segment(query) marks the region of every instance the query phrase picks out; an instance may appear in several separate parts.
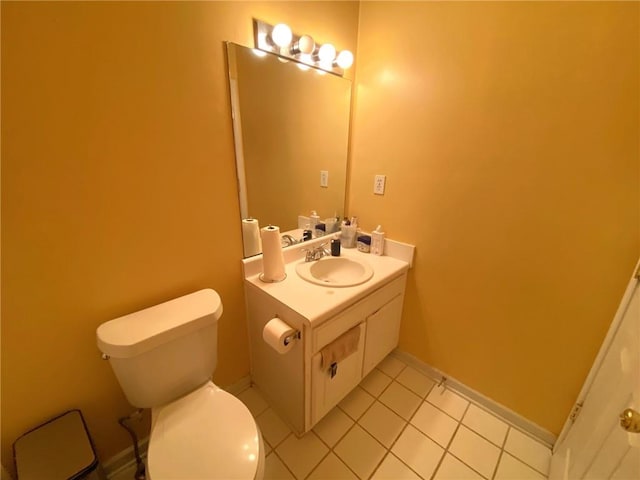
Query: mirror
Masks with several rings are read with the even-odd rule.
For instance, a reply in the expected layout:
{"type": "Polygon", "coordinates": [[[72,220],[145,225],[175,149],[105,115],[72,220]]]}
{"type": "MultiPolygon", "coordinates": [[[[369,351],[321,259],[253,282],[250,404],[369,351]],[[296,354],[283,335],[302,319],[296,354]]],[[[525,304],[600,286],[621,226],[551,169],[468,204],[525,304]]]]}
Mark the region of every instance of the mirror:
{"type": "Polygon", "coordinates": [[[298,228],[298,215],[308,216],[315,209],[321,219],[344,214],[351,91],[351,81],[333,74],[322,72],[290,59],[227,42],[229,76],[241,213],[243,219],[251,217],[258,220],[260,226],[277,225],[282,233],[298,228]],[[321,186],[321,174],[328,171],[327,187],[321,186]]]}

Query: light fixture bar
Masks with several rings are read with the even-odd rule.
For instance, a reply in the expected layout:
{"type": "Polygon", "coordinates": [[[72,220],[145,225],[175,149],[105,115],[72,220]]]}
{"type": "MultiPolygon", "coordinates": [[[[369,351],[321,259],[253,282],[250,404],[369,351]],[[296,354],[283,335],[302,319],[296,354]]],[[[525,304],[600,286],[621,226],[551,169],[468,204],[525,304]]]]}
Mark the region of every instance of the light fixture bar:
{"type": "Polygon", "coordinates": [[[353,55],[348,49],[337,53],[335,47],[328,43],[320,45],[315,43],[314,39],[307,34],[297,35],[285,24],[272,25],[254,18],[254,39],[256,48],[268,52],[274,53],[284,57],[290,58],[312,67],[343,76],[345,72],[353,63],[353,55]],[[340,61],[348,58],[349,62],[340,61]]]}

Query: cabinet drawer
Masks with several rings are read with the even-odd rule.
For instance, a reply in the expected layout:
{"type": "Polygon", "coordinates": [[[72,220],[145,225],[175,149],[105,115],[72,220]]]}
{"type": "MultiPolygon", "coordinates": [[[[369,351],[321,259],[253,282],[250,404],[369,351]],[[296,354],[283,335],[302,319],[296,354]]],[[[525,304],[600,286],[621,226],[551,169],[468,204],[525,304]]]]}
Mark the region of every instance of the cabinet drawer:
{"type": "Polygon", "coordinates": [[[331,377],[329,367],[321,367],[321,352],[316,353],[312,358],[311,365],[311,403],[312,413],[311,417],[312,425],[316,423],[350,392],[357,386],[362,377],[362,365],[365,340],[365,325],[363,322],[360,326],[360,337],[357,350],[348,357],[339,362],[335,375],[331,377]]]}
{"type": "Polygon", "coordinates": [[[406,281],[406,274],[405,274],[382,287],[337,315],[320,326],[313,331],[312,340],[312,351],[315,353],[351,328],[360,323],[368,316],[375,312],[395,297],[403,293],[406,281]]]}

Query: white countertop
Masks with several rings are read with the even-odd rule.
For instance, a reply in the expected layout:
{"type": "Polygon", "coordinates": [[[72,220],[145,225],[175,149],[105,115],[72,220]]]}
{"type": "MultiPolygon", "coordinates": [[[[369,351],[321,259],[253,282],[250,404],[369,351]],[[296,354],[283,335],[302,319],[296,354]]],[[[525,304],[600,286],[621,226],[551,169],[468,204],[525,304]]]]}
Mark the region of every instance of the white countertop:
{"type": "Polygon", "coordinates": [[[280,282],[274,283],[266,283],[260,280],[259,276],[262,271],[262,255],[243,260],[245,280],[251,286],[259,289],[302,315],[310,324],[319,323],[328,318],[392,280],[400,276],[409,269],[413,256],[414,246],[386,240],[385,254],[389,252],[394,256],[388,255],[379,256],[361,252],[354,248],[350,249],[341,248],[341,256],[368,263],[373,269],[373,275],[370,280],[362,284],[350,287],[330,287],[313,284],[301,278],[296,271],[296,265],[304,260],[302,249],[328,241],[328,238],[319,238],[284,249],[286,279],[280,282]]]}

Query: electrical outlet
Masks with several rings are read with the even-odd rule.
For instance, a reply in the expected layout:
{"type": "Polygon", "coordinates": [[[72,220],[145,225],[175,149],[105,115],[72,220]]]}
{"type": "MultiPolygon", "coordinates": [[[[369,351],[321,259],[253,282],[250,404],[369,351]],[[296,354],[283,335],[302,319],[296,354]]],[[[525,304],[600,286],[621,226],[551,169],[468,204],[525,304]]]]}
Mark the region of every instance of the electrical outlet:
{"type": "Polygon", "coordinates": [[[328,187],[328,178],[329,172],[327,171],[321,170],[320,173],[320,186],[323,187],[328,187]]]}
{"type": "Polygon", "coordinates": [[[374,194],[380,195],[384,195],[386,179],[386,175],[375,175],[374,180],[374,194]]]}

